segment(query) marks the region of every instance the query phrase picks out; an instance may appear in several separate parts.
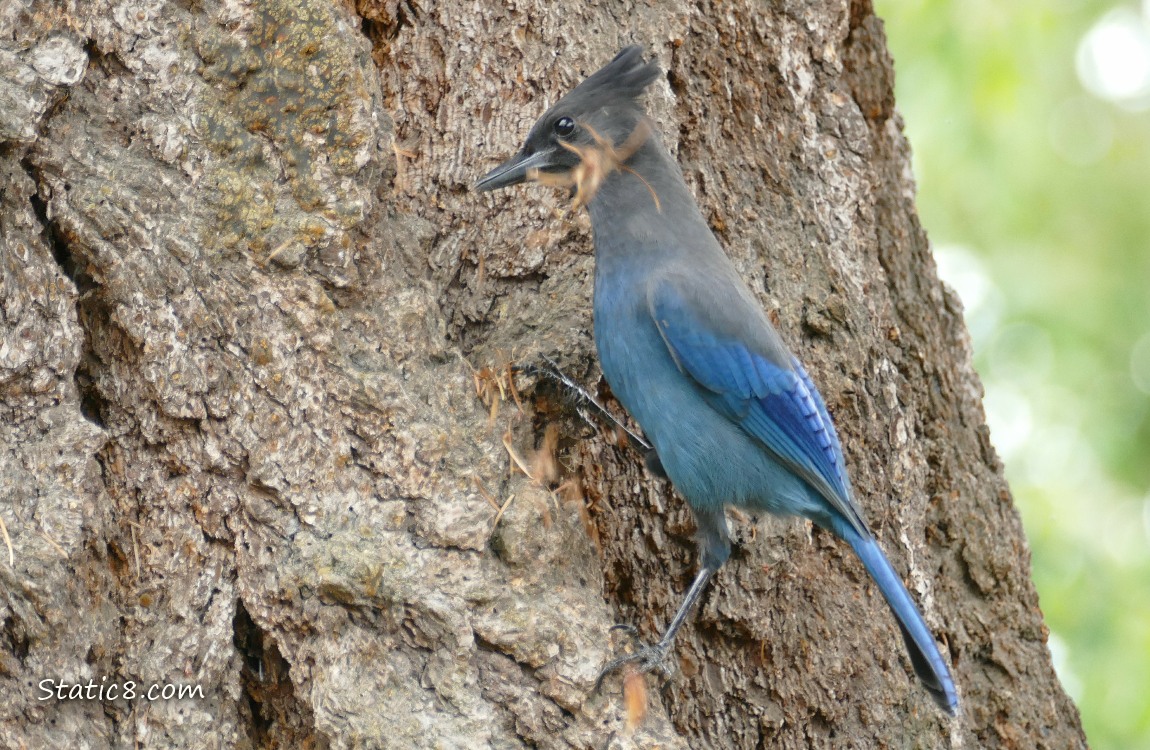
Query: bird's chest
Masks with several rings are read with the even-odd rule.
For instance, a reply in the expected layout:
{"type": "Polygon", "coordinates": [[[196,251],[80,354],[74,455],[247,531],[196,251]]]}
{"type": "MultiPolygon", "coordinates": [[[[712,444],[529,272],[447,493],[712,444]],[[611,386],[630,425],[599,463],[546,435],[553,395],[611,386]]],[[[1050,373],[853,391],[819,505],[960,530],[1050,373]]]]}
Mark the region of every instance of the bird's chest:
{"type": "Polygon", "coordinates": [[[675,368],[665,344],[648,312],[645,288],[633,274],[619,273],[604,278],[596,277],[594,308],[594,334],[603,373],[617,399],[642,425],[657,402],[659,394],[667,391],[665,382],[675,368]]]}

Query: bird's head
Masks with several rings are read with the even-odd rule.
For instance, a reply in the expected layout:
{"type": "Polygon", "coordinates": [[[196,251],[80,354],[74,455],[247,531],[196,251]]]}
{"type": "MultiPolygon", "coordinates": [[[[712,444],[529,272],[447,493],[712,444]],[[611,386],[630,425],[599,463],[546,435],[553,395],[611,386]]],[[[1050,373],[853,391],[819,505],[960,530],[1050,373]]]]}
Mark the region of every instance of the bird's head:
{"type": "Polygon", "coordinates": [[[576,204],[582,205],[589,201],[603,179],[614,169],[623,168],[623,163],[641,147],[651,131],[639,99],[645,88],[662,73],[656,62],[643,61],[641,47],[632,46],[624,49],[608,64],[590,76],[555,104],[536,122],[519,152],[483,177],[474,188],[480,192],[511,186],[530,180],[546,184],[573,187],[576,191],[576,204]]]}

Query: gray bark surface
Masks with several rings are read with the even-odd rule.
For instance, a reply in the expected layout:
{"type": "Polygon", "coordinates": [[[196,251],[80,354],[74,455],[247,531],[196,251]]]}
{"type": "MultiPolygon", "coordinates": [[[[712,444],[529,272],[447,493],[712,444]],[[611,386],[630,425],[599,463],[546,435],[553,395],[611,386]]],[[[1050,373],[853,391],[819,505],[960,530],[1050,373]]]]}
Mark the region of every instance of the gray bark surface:
{"type": "Polygon", "coordinates": [[[0,0],[0,516],[0,746],[15,748],[252,748],[1085,747],[1077,712],[1054,677],[1021,525],[989,437],[958,299],[940,283],[913,205],[914,189],[882,28],[868,4],[626,2],[473,4],[364,0],[353,6],[316,0],[97,0],[90,2],[0,0]],[[605,399],[591,340],[591,244],[586,216],[566,213],[566,196],[538,187],[477,196],[467,186],[514,149],[543,109],[627,43],[644,43],[669,72],[647,100],[713,228],[821,389],[837,422],[862,508],[953,661],[963,709],[950,723],[915,682],[892,618],[858,562],[833,538],[794,520],[734,518],[739,545],[680,637],[671,679],[648,678],[648,716],[630,728],[618,678],[593,691],[599,667],[626,644],[609,627],[629,621],[648,639],[665,625],[696,568],[689,511],[610,431],[592,427],[550,382],[508,377],[508,365],[552,357],[605,399]],[[43,699],[40,682],[198,686],[203,695],[169,700],[43,699]]]}

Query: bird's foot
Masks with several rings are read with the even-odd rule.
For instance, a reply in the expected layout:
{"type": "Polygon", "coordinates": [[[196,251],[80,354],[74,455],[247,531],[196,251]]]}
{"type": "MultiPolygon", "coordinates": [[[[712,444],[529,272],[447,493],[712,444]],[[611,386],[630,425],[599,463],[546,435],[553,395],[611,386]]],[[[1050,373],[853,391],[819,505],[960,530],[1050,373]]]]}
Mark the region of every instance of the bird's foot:
{"type": "Polygon", "coordinates": [[[541,366],[529,363],[514,366],[515,371],[548,379],[560,385],[562,393],[573,400],[577,412],[590,426],[596,424],[584,407],[588,407],[603,419],[612,424],[614,429],[622,430],[631,442],[645,453],[645,461],[652,472],[661,477],[666,476],[661,463],[651,446],[643,437],[630,428],[601,403],[585,388],[561,370],[558,364],[551,357],[541,356],[548,366],[541,366]]]}
{"type": "MultiPolygon", "coordinates": [[[[596,692],[600,688],[605,678],[622,667],[629,666],[632,671],[642,674],[657,670],[665,677],[670,677],[672,669],[668,659],[672,645],[670,641],[662,640],[653,644],[641,645],[634,653],[618,657],[607,663],[600,673],[595,686],[596,692]]],[[[616,629],[627,630],[631,636],[635,636],[635,629],[630,626],[616,626],[616,629]]]]}

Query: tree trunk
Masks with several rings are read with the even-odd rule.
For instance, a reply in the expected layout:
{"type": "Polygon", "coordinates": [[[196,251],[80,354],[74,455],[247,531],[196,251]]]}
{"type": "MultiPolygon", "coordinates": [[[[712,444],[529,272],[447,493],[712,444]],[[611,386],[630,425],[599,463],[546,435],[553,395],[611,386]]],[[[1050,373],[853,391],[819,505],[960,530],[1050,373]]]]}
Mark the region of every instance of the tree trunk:
{"type": "Polygon", "coordinates": [[[645,2],[471,4],[361,0],[355,9],[323,1],[0,0],[0,262],[0,501],[1,743],[6,747],[289,747],[490,748],[715,747],[1085,747],[1078,717],[1052,671],[1024,535],[987,431],[958,299],[940,283],[913,205],[913,184],[881,25],[867,3],[645,2]],[[647,717],[625,707],[618,677],[593,690],[600,666],[627,643],[609,628],[626,621],[650,639],[665,625],[696,568],[688,509],[611,431],[593,428],[554,384],[507,371],[547,355],[607,400],[591,341],[591,244],[586,216],[566,214],[567,196],[538,187],[477,196],[467,186],[516,147],[544,108],[629,42],[644,43],[669,72],[647,100],[713,228],[829,401],[864,512],[949,653],[962,699],[961,717],[948,722],[914,680],[892,617],[847,547],[803,522],[734,516],[738,546],[679,639],[671,678],[648,677],[647,717]],[[194,695],[163,700],[167,685],[196,688],[194,695]]]}

